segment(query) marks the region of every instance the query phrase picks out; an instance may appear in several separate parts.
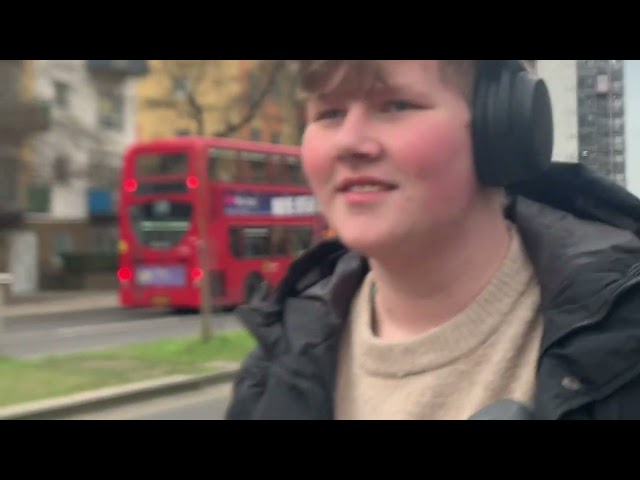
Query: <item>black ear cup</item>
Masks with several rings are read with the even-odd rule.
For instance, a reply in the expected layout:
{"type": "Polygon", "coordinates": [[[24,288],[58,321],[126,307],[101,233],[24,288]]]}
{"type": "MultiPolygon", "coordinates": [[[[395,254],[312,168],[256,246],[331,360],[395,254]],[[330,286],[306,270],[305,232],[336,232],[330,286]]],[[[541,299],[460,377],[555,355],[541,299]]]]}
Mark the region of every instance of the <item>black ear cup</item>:
{"type": "Polygon", "coordinates": [[[552,161],[553,141],[553,120],[550,96],[545,83],[532,75],[517,61],[480,61],[474,101],[473,123],[474,153],[478,178],[483,185],[494,187],[505,187],[536,176],[547,168],[552,161]]]}

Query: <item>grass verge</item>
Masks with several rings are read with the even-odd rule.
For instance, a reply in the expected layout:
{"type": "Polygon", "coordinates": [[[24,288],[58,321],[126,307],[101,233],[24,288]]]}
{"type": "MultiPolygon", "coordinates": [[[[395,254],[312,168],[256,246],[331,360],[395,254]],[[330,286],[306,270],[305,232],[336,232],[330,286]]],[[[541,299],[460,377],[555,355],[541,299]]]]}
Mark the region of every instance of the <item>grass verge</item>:
{"type": "Polygon", "coordinates": [[[162,340],[98,351],[28,360],[20,360],[0,358],[0,407],[63,396],[100,388],[153,379],[171,375],[184,374],[188,375],[210,373],[214,371],[210,364],[217,361],[240,362],[256,344],[246,331],[220,332],[206,344],[198,338],[162,340]]]}

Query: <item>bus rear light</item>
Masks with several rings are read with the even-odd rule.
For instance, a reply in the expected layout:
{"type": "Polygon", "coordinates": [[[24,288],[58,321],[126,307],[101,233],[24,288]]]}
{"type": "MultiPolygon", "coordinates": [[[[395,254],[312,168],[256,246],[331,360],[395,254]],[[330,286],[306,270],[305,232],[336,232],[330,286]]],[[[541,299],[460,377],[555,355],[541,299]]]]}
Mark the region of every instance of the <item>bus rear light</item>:
{"type": "Polygon", "coordinates": [[[117,276],[120,282],[130,282],[133,276],[132,271],[130,268],[125,267],[118,269],[117,276]]]}
{"type": "Polygon", "coordinates": [[[194,176],[189,176],[186,181],[186,184],[188,188],[193,190],[198,188],[199,184],[199,180],[198,177],[194,176]]]}
{"type": "Polygon", "coordinates": [[[204,275],[204,273],[202,269],[198,267],[191,269],[191,279],[193,283],[197,283],[201,281],[204,275]]]}
{"type": "Polygon", "coordinates": [[[124,181],[123,186],[124,190],[128,193],[133,193],[137,190],[138,186],[138,182],[134,179],[131,179],[131,178],[124,181]]]}

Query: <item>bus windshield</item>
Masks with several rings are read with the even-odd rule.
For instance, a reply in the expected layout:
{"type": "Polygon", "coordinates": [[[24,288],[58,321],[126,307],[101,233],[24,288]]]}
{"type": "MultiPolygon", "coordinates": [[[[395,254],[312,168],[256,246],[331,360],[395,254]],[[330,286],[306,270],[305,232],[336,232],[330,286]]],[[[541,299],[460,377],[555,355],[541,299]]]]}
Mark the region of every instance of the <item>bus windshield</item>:
{"type": "Polygon", "coordinates": [[[176,153],[147,153],[138,155],[135,161],[135,173],[137,177],[149,176],[172,175],[186,175],[188,168],[188,154],[180,152],[176,153]]]}
{"type": "Polygon", "coordinates": [[[156,249],[166,249],[174,247],[181,241],[188,231],[192,223],[193,207],[189,202],[179,202],[163,200],[158,200],[147,203],[134,205],[129,208],[129,217],[134,231],[139,242],[148,247],[156,249]]]}

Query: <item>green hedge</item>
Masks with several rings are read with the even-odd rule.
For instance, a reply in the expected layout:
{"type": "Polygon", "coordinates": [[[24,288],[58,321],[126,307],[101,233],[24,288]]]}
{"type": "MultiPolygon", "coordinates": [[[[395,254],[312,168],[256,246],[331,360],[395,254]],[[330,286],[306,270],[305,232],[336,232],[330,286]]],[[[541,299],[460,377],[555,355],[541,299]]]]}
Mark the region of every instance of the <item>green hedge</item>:
{"type": "Polygon", "coordinates": [[[116,253],[67,253],[61,255],[63,260],[64,268],[65,272],[76,273],[109,272],[118,270],[118,258],[116,253]]]}

